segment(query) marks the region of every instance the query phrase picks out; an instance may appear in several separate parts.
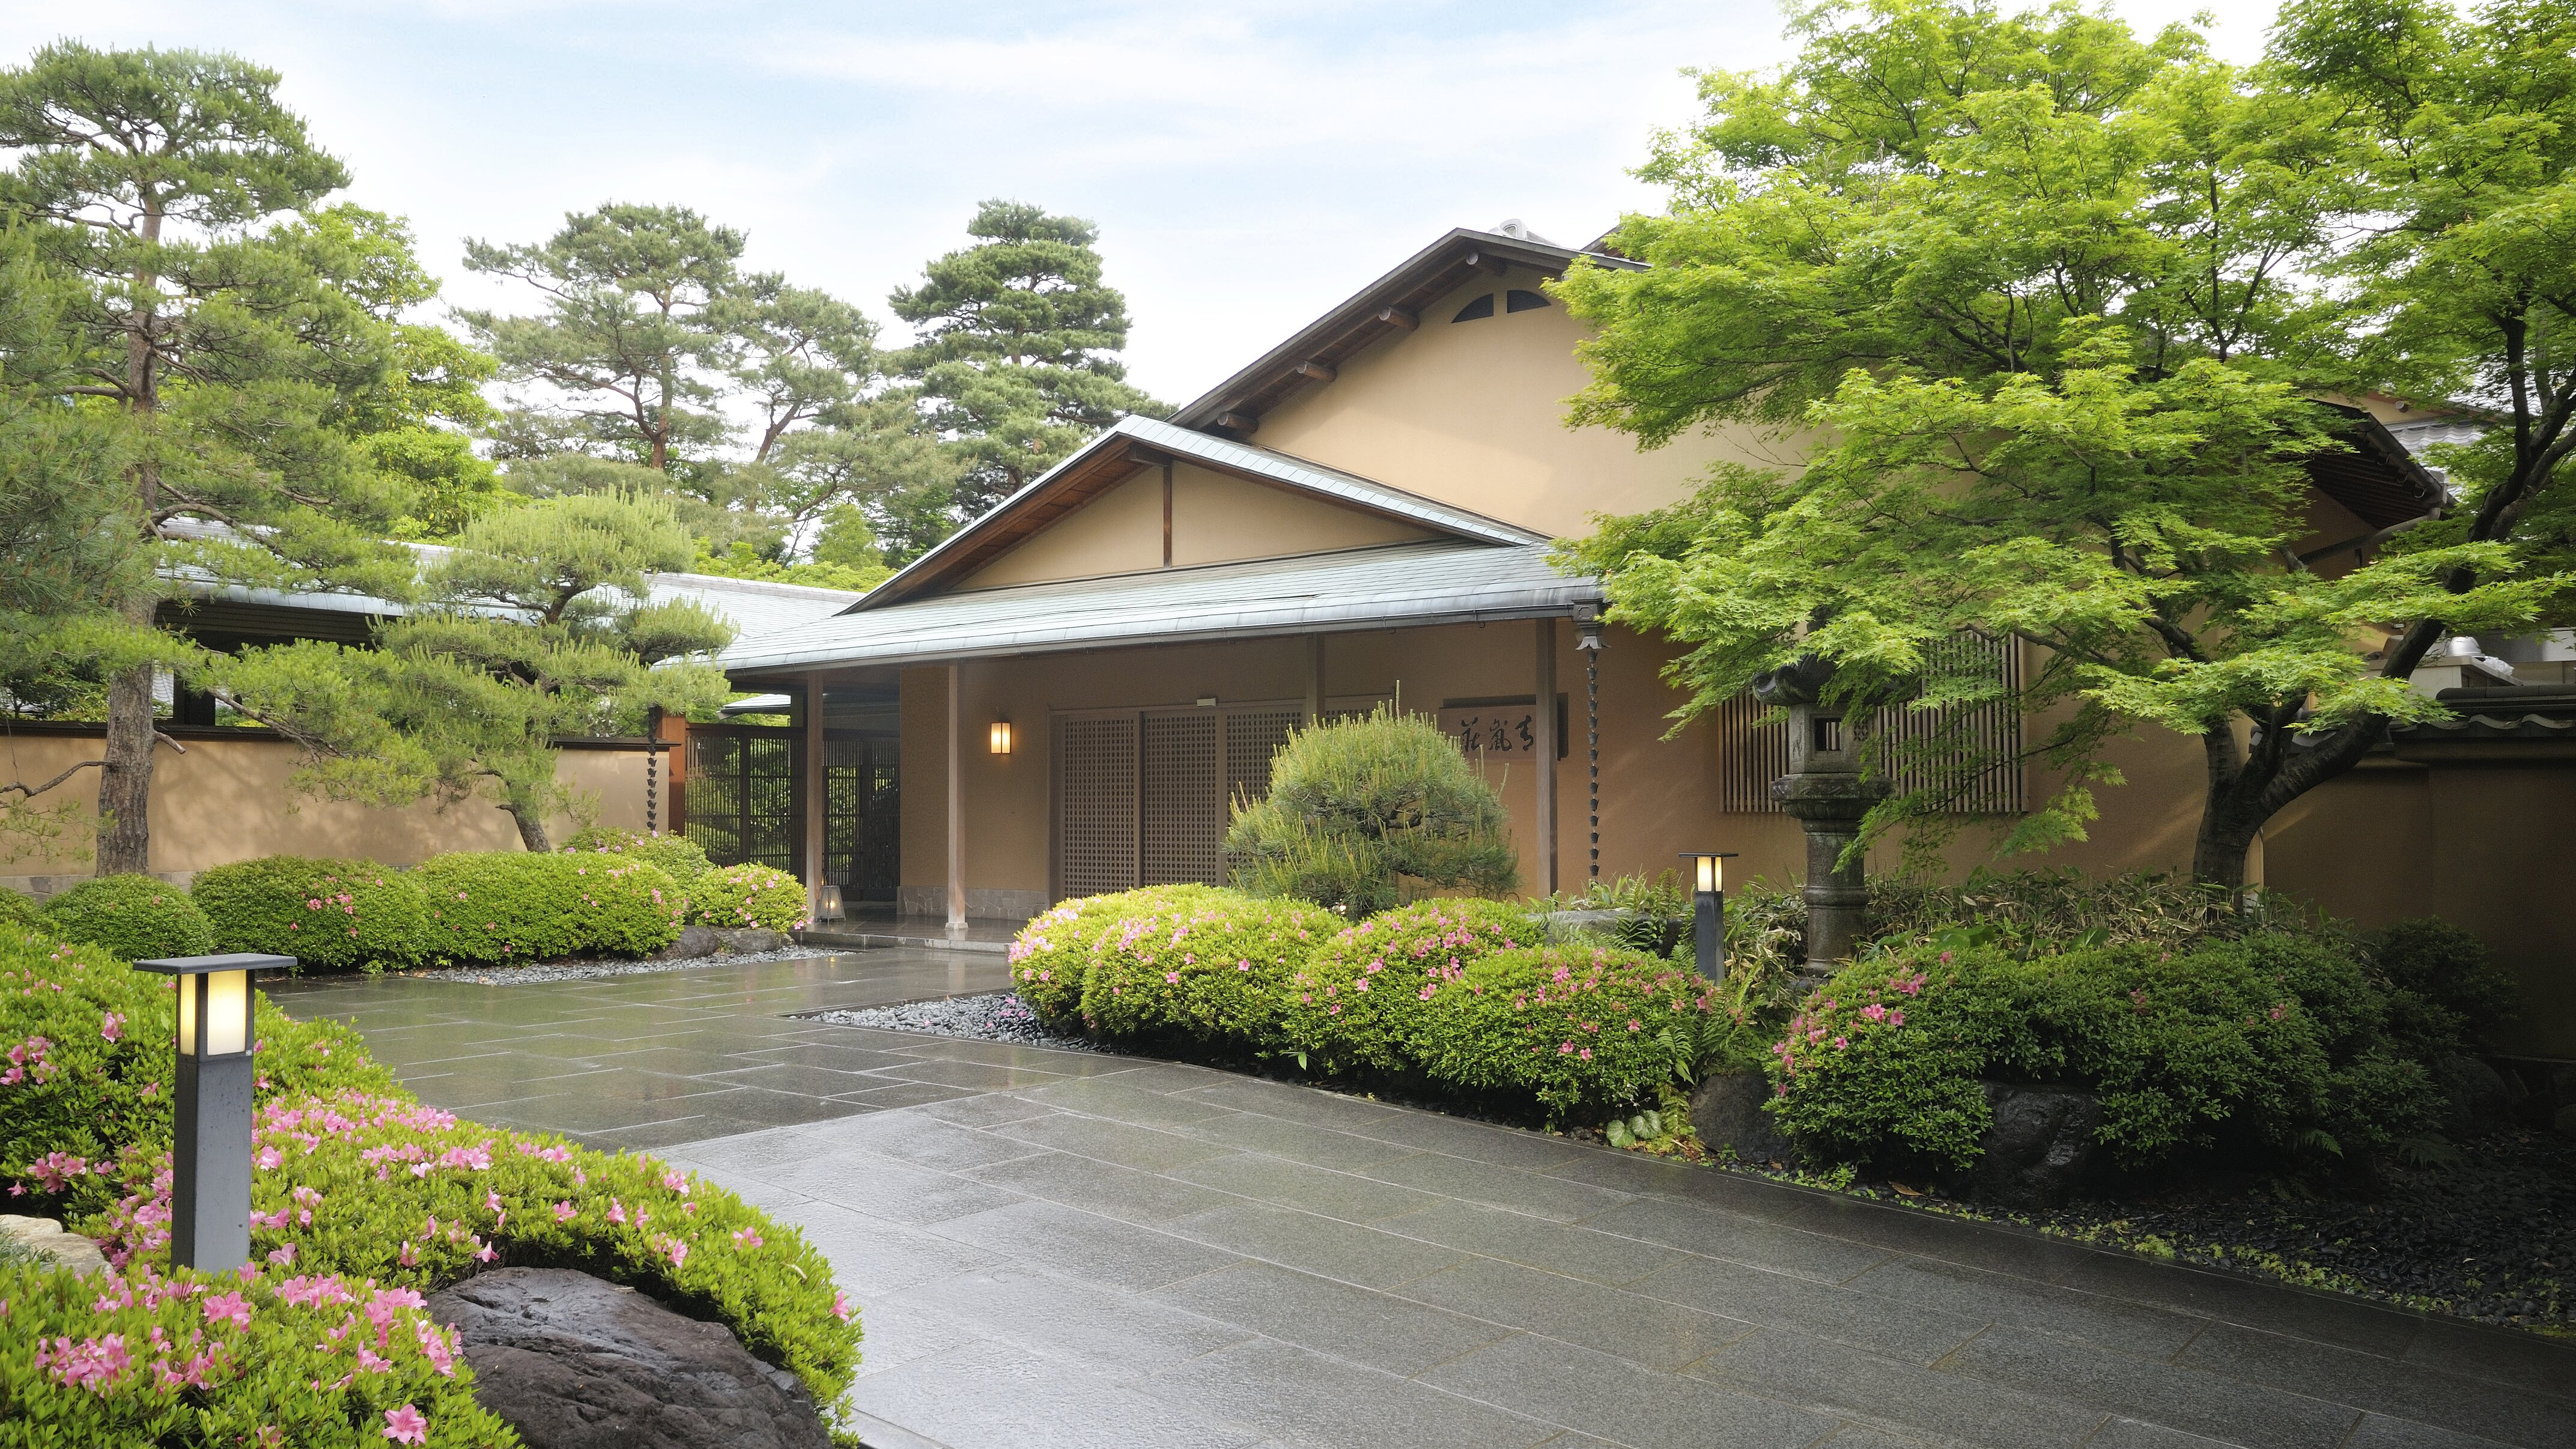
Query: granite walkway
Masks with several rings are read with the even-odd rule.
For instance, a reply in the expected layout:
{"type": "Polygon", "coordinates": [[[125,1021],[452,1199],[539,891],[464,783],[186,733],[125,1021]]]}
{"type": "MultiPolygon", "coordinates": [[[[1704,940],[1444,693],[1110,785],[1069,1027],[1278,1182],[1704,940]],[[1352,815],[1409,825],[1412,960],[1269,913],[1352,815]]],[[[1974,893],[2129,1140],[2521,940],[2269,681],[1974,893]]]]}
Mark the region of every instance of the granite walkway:
{"type": "Polygon", "coordinates": [[[1242,1446],[1372,1449],[1937,1445],[2365,1449],[2576,1446],[2576,1346],[2067,1245],[2027,1235],[1196,1067],[792,1021],[785,1013],[993,989],[1001,968],[925,951],[872,951],[810,961],[505,989],[395,981],[289,987],[288,1010],[349,1017],[423,1097],[487,1120],[567,1131],[604,1146],[649,1146],[801,1225],[865,1309],[867,1361],[849,1402],[879,1449],[1242,1446]]]}

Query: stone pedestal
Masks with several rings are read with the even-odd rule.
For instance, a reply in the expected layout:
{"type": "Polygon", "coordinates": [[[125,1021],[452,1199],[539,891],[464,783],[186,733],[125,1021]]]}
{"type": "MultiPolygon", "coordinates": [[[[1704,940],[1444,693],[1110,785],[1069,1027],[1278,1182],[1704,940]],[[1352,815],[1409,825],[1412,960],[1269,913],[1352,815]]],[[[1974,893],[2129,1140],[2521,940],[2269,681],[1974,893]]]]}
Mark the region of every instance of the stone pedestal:
{"type": "Polygon", "coordinates": [[[1773,782],[1772,795],[1786,813],[1800,819],[1806,835],[1807,863],[1804,897],[1807,904],[1806,959],[1812,969],[1849,959],[1862,934],[1868,895],[1863,865],[1856,861],[1846,868],[1837,864],[1842,854],[1858,836],[1861,818],[1889,791],[1885,782],[1851,773],[1819,772],[1783,775],[1773,782]]]}

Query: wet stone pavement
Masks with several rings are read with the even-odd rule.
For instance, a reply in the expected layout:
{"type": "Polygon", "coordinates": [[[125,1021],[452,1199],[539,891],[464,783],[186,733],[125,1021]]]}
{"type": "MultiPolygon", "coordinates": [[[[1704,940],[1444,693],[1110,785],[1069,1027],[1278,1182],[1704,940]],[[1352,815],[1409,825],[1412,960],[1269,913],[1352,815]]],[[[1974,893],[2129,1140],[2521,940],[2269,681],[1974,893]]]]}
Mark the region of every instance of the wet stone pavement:
{"type": "Polygon", "coordinates": [[[2576,1445],[2576,1345],[2076,1247],[2023,1234],[1197,1067],[792,1020],[789,1014],[994,990],[1003,982],[1000,958],[900,948],[781,963],[506,988],[407,980],[295,983],[277,994],[290,1013],[345,1017],[424,1099],[492,1123],[562,1131],[603,1147],[640,1147],[711,1177],[803,1228],[865,1311],[865,1363],[848,1402],[878,1449],[1241,1446],[1373,1449],[1933,1445],[2377,1449],[2576,1445]]]}

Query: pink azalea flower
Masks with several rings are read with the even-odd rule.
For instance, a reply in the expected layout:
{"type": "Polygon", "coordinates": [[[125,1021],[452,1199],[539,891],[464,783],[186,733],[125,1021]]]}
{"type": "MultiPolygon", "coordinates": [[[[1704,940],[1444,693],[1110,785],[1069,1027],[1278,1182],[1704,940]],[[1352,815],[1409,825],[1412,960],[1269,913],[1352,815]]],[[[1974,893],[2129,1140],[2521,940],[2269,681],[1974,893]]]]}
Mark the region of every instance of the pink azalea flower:
{"type": "Polygon", "coordinates": [[[386,1426],[382,1431],[382,1436],[399,1444],[419,1445],[426,1443],[428,1420],[412,1405],[408,1403],[397,1408],[385,1411],[386,1426]]]}
{"type": "Polygon", "coordinates": [[[832,1311],[837,1318],[846,1322],[854,1310],[845,1293],[836,1290],[832,1311]]]}
{"type": "Polygon", "coordinates": [[[737,1245],[747,1250],[757,1249],[763,1245],[763,1240],[754,1229],[747,1228],[735,1231],[732,1236],[737,1245]]]}
{"type": "Polygon", "coordinates": [[[237,1327],[247,1327],[251,1316],[250,1306],[238,1292],[211,1296],[201,1306],[206,1319],[210,1323],[229,1321],[237,1327]]]}

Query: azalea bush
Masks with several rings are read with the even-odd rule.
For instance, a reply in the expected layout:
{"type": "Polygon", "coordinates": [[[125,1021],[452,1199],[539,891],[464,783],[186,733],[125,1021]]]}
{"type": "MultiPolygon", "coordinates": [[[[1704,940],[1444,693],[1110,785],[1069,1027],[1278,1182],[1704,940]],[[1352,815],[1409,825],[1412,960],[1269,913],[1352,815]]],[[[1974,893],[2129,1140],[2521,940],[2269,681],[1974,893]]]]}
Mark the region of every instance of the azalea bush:
{"type": "Polygon", "coordinates": [[[68,940],[98,946],[126,960],[208,954],[213,948],[213,935],[206,917],[184,890],[145,874],[98,876],[47,899],[42,909],[46,929],[68,940]]]}
{"type": "Polygon", "coordinates": [[[1527,1093],[1559,1117],[1618,1108],[1653,1096],[1659,1086],[1691,1071],[1710,1004],[1706,981],[1689,966],[1645,953],[1609,948],[1532,947],[1487,954],[1437,986],[1417,1049],[1421,1068],[1434,1080],[1465,1089],[1508,1089],[1527,1093]]]}
{"type": "Polygon", "coordinates": [[[708,926],[722,928],[763,928],[780,932],[805,928],[808,923],[806,886],[789,872],[753,863],[714,868],[698,877],[693,886],[695,919],[708,926]]]}
{"type": "Polygon", "coordinates": [[[1291,978],[1282,1022],[1286,1040],[1320,1067],[1350,1066],[1386,1073],[1405,1072],[1417,1063],[1441,985],[1461,979],[1467,967],[1490,953],[1536,944],[1544,937],[1543,927],[1524,907],[1511,903],[1474,899],[1434,900],[1394,909],[1341,928],[1322,940],[1291,978]]]}
{"type": "Polygon", "coordinates": [[[56,1270],[0,1263],[0,1442],[73,1446],[114,1443],[507,1446],[517,1438],[471,1404],[469,1369],[419,1307],[423,1295],[491,1266],[573,1267],[641,1290],[685,1313],[727,1324],[755,1355],[799,1374],[820,1404],[834,1403],[855,1369],[860,1327],[819,1252],[731,1194],[651,1160],[468,1123],[403,1095],[345,1026],[290,1022],[260,1001],[251,1265],[223,1279],[169,1271],[173,986],[96,950],[0,927],[0,1035],[12,1045],[11,1070],[0,1072],[0,1175],[16,1211],[55,1215],[103,1242],[115,1276],[82,1280],[56,1270]]]}
{"type": "Polygon", "coordinates": [[[1207,890],[1204,894],[1170,897],[1146,908],[1122,910],[1105,920],[1093,939],[1079,1006],[1086,1023],[1110,1037],[1168,1033],[1259,1050],[1280,1043],[1289,983],[1316,946],[1341,924],[1334,914],[1297,900],[1252,898],[1233,891],[1207,890]]]}
{"type": "Polygon", "coordinates": [[[216,950],[292,955],[301,971],[379,970],[407,965],[432,944],[426,898],[418,879],[372,861],[276,855],[214,867],[199,874],[189,894],[208,920],[216,950]]]}
{"type": "Polygon", "coordinates": [[[2176,952],[2141,943],[2019,958],[1993,945],[1913,946],[1865,958],[1836,975],[1805,1006],[1773,1049],[1774,1115],[1801,1144],[1837,1159],[1955,1171],[1973,1167],[1992,1119],[1982,1082],[2065,1083],[2097,1092],[2103,1107],[2097,1136],[2113,1168],[2137,1173],[2197,1159],[2256,1164],[2339,1158],[2433,1130],[2443,1107],[2428,1071],[2388,1035],[2390,999],[2355,952],[2312,938],[2265,933],[2176,952]]]}
{"type": "Polygon", "coordinates": [[[1026,923],[1007,950],[1014,990],[1041,1020],[1056,1026],[1079,1023],[1083,989],[1099,934],[1123,917],[1214,899],[1215,889],[1192,882],[1064,900],[1026,923]]]}
{"type": "Polygon", "coordinates": [[[411,872],[425,893],[430,924],[425,958],[465,963],[518,964],[578,954],[642,956],[673,942],[686,922],[689,898],[666,872],[647,862],[613,855],[517,852],[452,853],[434,857],[411,872]]]}

